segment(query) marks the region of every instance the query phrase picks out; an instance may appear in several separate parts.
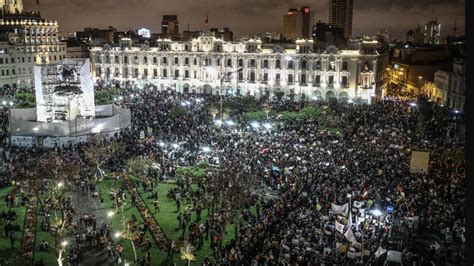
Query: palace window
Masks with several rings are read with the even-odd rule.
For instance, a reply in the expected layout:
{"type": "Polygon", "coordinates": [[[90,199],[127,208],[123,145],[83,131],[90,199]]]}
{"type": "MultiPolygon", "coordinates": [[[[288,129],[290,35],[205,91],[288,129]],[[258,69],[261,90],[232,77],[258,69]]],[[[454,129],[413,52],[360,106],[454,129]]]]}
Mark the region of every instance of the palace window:
{"type": "Polygon", "coordinates": [[[321,62],[322,61],[318,60],[315,62],[314,69],[315,70],[321,70],[321,62]]]}
{"type": "Polygon", "coordinates": [[[280,69],[281,67],[281,62],[278,58],[275,63],[275,68],[280,69]]]}
{"type": "Polygon", "coordinates": [[[342,85],[343,87],[347,87],[348,85],[348,77],[346,76],[342,76],[342,85]]]}
{"type": "Polygon", "coordinates": [[[293,75],[292,74],[288,74],[288,84],[293,84],[293,75]]]}
{"type": "Polygon", "coordinates": [[[321,76],[320,75],[316,75],[315,78],[315,85],[319,86],[321,82],[321,76]]]}
{"type": "Polygon", "coordinates": [[[306,74],[301,74],[300,84],[305,85],[306,83],[306,74]]]}
{"type": "Polygon", "coordinates": [[[348,71],[348,62],[346,61],[345,60],[342,64],[342,71],[348,71]]]}
{"type": "Polygon", "coordinates": [[[293,69],[293,61],[291,60],[289,61],[288,62],[288,69],[293,69]]]}
{"type": "Polygon", "coordinates": [[[330,77],[329,75],[328,82],[328,86],[333,86],[334,82],[334,77],[332,74],[330,77]]]}
{"type": "Polygon", "coordinates": [[[255,67],[256,66],[256,62],[255,59],[251,59],[250,62],[250,67],[255,67]]]}
{"type": "Polygon", "coordinates": [[[306,70],[307,66],[307,64],[306,60],[303,60],[301,63],[301,69],[306,70]]]}

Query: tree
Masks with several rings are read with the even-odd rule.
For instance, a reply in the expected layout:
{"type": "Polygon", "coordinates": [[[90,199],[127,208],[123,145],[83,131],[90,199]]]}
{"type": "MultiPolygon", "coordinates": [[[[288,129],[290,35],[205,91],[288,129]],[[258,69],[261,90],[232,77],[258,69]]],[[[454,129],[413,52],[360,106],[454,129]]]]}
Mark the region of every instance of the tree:
{"type": "Polygon", "coordinates": [[[63,239],[67,233],[67,229],[72,218],[73,213],[68,197],[71,185],[79,176],[81,166],[79,157],[74,155],[65,156],[55,152],[51,151],[34,160],[27,162],[24,176],[30,178],[31,186],[38,200],[41,209],[45,216],[45,221],[48,227],[54,235],[55,242],[54,249],[57,259],[58,265],[62,266],[62,257],[66,243],[63,239]],[[50,212],[54,218],[53,222],[50,219],[50,212]],[[43,180],[47,180],[46,186],[43,186],[43,180]]]}
{"type": "Polygon", "coordinates": [[[122,143],[114,142],[109,144],[100,146],[100,143],[92,143],[89,147],[85,149],[85,158],[90,164],[94,165],[98,172],[100,177],[99,180],[103,180],[105,172],[101,167],[106,163],[113,157],[120,157],[121,154],[125,152],[125,147],[122,143]]]}
{"type": "Polygon", "coordinates": [[[274,93],[274,94],[276,98],[280,101],[283,97],[284,96],[284,92],[280,90],[279,90],[274,93]]]}
{"type": "Polygon", "coordinates": [[[18,93],[14,95],[15,102],[17,107],[20,108],[34,108],[36,105],[36,99],[34,94],[30,93],[18,93]]]}
{"type": "Polygon", "coordinates": [[[183,117],[185,117],[188,113],[187,109],[183,108],[185,107],[178,106],[174,106],[176,107],[173,107],[171,111],[171,115],[178,118],[183,117]]]}
{"type": "Polygon", "coordinates": [[[147,179],[148,176],[149,178],[149,174],[152,169],[156,169],[156,162],[150,159],[130,159],[126,162],[127,172],[132,175],[137,176],[141,179],[147,179]]]}
{"type": "Polygon", "coordinates": [[[266,119],[268,114],[262,111],[258,111],[260,112],[247,112],[242,115],[242,119],[245,121],[249,122],[250,121],[262,121],[266,119]]]}

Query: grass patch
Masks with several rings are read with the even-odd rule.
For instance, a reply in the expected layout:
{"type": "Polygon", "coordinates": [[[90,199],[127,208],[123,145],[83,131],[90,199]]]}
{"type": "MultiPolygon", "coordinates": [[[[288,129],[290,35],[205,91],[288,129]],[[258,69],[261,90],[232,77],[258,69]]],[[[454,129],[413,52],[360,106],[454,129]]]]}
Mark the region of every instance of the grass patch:
{"type": "MultiPolygon", "coordinates": [[[[0,265],[19,265],[20,261],[20,251],[24,228],[25,220],[26,207],[21,205],[21,194],[17,193],[13,209],[16,213],[16,218],[14,223],[20,226],[19,231],[15,231],[15,239],[13,249],[11,249],[11,244],[9,238],[5,234],[4,230],[0,230],[1,231],[0,242],[0,265]]],[[[9,209],[6,204],[5,199],[6,195],[10,193],[13,189],[12,185],[9,187],[0,189],[0,211],[8,212],[9,209]]],[[[6,224],[6,220],[2,219],[0,223],[2,227],[6,224]]]]}
{"type": "MultiPolygon", "coordinates": [[[[115,180],[105,180],[97,186],[97,190],[104,201],[102,211],[103,217],[107,217],[107,213],[110,211],[115,211],[114,204],[109,195],[110,189],[118,189],[123,182],[115,180]]],[[[151,250],[152,265],[169,265],[175,262],[179,262],[180,260],[178,255],[173,256],[173,258],[167,261],[167,253],[158,249],[149,231],[145,236],[151,239],[154,244],[151,250]]],[[[125,223],[127,223],[134,214],[137,219],[139,225],[144,221],[143,220],[136,207],[131,206],[129,194],[127,192],[127,198],[123,207],[125,223]]],[[[119,242],[123,248],[123,261],[128,261],[130,265],[134,265],[135,257],[131,240],[120,238],[119,242]]],[[[105,218],[105,222],[111,224],[112,231],[112,235],[116,232],[124,232],[124,226],[121,212],[119,208],[119,212],[114,214],[114,216],[110,218],[105,218]]],[[[141,260],[146,254],[139,247],[135,246],[138,260],[141,260]]]]}

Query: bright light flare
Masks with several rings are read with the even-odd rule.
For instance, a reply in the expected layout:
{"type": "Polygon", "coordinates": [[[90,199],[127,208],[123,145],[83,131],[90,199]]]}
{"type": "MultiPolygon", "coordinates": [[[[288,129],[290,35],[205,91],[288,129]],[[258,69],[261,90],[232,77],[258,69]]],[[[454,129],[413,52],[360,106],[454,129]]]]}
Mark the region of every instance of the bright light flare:
{"type": "Polygon", "coordinates": [[[273,128],[273,126],[269,123],[265,123],[264,122],[263,127],[268,130],[273,128]]]}
{"type": "Polygon", "coordinates": [[[251,122],[251,126],[256,129],[260,127],[260,124],[257,122],[251,122]]]}
{"type": "Polygon", "coordinates": [[[382,214],[381,210],[377,209],[375,209],[371,211],[372,214],[377,217],[380,217],[382,214]]]}

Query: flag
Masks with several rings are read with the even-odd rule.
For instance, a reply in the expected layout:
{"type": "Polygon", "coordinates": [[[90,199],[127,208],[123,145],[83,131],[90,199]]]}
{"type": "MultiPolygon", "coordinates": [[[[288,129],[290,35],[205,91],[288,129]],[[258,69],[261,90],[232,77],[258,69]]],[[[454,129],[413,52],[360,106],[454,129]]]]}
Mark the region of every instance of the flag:
{"type": "Polygon", "coordinates": [[[39,7],[39,0],[36,0],[36,3],[39,7]]]}
{"type": "Polygon", "coordinates": [[[348,210],[348,203],[341,205],[339,205],[332,203],[331,206],[333,212],[337,214],[340,213],[347,214],[348,210]]]}
{"type": "Polygon", "coordinates": [[[384,254],[386,251],[385,249],[380,246],[379,247],[375,253],[374,256],[377,258],[384,254]]]}
{"type": "MultiPolygon", "coordinates": [[[[208,15],[206,15],[205,23],[207,26],[208,22],[208,15]]],[[[38,0],[38,1],[39,1],[40,0],[38,0]]]]}
{"type": "Polygon", "coordinates": [[[344,225],[340,223],[336,220],[335,223],[335,227],[336,231],[342,234],[343,234],[344,225]]]}
{"type": "Polygon", "coordinates": [[[351,229],[352,228],[349,228],[344,235],[347,239],[348,241],[352,243],[356,242],[356,240],[354,235],[351,229]]]}
{"type": "Polygon", "coordinates": [[[361,208],[363,206],[364,202],[362,201],[354,201],[353,204],[354,207],[357,208],[361,208]]]}

